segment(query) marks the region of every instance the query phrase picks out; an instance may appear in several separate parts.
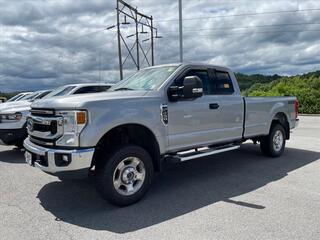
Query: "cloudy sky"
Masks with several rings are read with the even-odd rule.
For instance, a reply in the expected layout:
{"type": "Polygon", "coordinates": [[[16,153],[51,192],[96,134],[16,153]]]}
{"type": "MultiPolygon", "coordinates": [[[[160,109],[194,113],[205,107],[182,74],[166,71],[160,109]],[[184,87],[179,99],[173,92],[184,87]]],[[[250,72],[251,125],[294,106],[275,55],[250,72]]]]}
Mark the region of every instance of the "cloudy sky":
{"type": "MultiPolygon", "coordinates": [[[[31,90],[53,88],[67,83],[107,81],[115,81],[119,80],[118,63],[117,40],[115,29],[108,30],[104,29],[116,23],[116,0],[0,0],[0,91],[31,90]]],[[[183,0],[184,60],[190,62],[204,62],[231,67],[235,71],[246,73],[279,74],[291,75],[303,73],[320,69],[320,0],[183,0]]],[[[128,3],[138,7],[141,12],[153,16],[162,39],[155,39],[155,64],[179,62],[178,19],[178,0],[128,0],[128,3]]],[[[123,37],[132,34],[134,24],[122,25],[123,37]]],[[[125,76],[134,71],[133,63],[128,60],[125,66],[125,76]]],[[[146,50],[150,41],[141,43],[146,50]]],[[[128,44],[132,47],[133,40],[129,37],[128,44]]],[[[141,39],[148,39],[148,35],[140,35],[141,39]]],[[[127,54],[123,47],[123,58],[127,54]]]]}

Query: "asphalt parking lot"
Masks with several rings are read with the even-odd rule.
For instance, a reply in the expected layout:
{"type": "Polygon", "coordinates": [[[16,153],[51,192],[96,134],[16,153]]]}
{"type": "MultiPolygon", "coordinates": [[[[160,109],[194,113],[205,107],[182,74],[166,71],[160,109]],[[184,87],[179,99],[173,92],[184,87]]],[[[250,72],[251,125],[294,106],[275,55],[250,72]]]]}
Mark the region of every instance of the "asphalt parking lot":
{"type": "Polygon", "coordinates": [[[92,179],[62,182],[55,178],[25,164],[22,151],[9,147],[0,147],[0,239],[64,239],[223,239],[320,239],[320,117],[301,117],[300,126],[292,135],[291,139],[287,144],[287,150],[281,158],[271,159],[260,155],[259,147],[250,143],[242,146],[240,150],[170,166],[165,171],[158,175],[152,189],[142,201],[132,206],[121,208],[114,207],[103,201],[95,191],[92,179]]]}

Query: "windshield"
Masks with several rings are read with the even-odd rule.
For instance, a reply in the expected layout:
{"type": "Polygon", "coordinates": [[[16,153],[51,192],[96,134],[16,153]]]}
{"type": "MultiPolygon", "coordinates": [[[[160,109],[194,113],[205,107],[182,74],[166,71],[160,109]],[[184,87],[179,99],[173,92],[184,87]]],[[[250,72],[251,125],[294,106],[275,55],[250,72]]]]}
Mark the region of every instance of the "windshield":
{"type": "Polygon", "coordinates": [[[74,86],[62,86],[64,87],[60,87],[50,93],[44,97],[42,98],[45,99],[58,96],[62,96],[66,95],[76,87],[74,86]]]}
{"type": "Polygon", "coordinates": [[[19,101],[31,100],[39,94],[39,92],[35,92],[35,93],[28,94],[19,99],[19,101]]]}
{"type": "Polygon", "coordinates": [[[23,94],[21,93],[9,99],[7,102],[11,102],[14,101],[23,96],[23,94]]]}
{"type": "Polygon", "coordinates": [[[24,100],[24,98],[27,98],[25,97],[32,95],[30,94],[34,94],[32,92],[28,93],[21,93],[13,97],[6,102],[10,102],[24,100]]]}
{"type": "Polygon", "coordinates": [[[45,92],[41,92],[33,99],[41,99],[48,95],[51,91],[43,91],[45,92]]]}
{"type": "Polygon", "coordinates": [[[121,81],[112,87],[109,91],[128,90],[142,90],[149,91],[158,89],[168,78],[177,68],[177,66],[165,66],[167,67],[162,67],[143,69],[134,74],[125,80],[121,81]]]}
{"type": "Polygon", "coordinates": [[[29,101],[30,101],[41,98],[46,92],[40,91],[39,92],[35,92],[31,94],[29,94],[20,99],[20,100],[29,101]]]}

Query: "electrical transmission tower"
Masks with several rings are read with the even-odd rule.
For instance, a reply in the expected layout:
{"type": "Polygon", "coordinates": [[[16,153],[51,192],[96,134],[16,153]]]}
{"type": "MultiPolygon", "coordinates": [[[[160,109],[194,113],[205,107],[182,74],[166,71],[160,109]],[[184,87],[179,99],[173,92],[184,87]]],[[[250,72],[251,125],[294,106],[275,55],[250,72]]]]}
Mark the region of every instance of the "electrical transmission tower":
{"type": "MultiPolygon", "coordinates": [[[[158,35],[158,30],[153,25],[153,16],[148,16],[140,12],[134,7],[122,0],[117,0],[117,5],[116,9],[117,13],[117,25],[109,27],[109,29],[117,26],[118,40],[119,69],[120,71],[120,79],[123,79],[123,67],[127,60],[131,58],[138,71],[145,62],[149,66],[154,66],[154,38],[163,38],[158,35]],[[133,23],[130,21],[133,21],[134,33],[129,35],[125,35],[127,31],[122,30],[124,26],[129,26],[133,23]],[[127,53],[123,60],[122,54],[122,50],[123,46],[127,53]],[[147,42],[151,42],[146,47],[147,42]],[[144,38],[143,36],[149,36],[144,38]],[[122,18],[124,20],[121,22],[122,18]]],[[[129,30],[127,27],[125,30],[129,30]]]]}

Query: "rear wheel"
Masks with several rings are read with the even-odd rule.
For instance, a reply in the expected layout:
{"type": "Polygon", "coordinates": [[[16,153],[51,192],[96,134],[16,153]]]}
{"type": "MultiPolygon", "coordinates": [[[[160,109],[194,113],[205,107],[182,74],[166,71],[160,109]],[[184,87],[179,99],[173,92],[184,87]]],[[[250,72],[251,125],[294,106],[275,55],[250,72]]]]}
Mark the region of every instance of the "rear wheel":
{"type": "Polygon", "coordinates": [[[261,139],[260,146],[262,153],[267,156],[272,157],[278,157],[282,155],[283,151],[284,151],[286,138],[285,131],[282,125],[278,124],[272,124],[269,134],[261,139]]]}
{"type": "Polygon", "coordinates": [[[140,200],[147,192],[152,182],[154,173],[152,160],[148,152],[139,146],[131,145],[127,145],[116,150],[107,156],[103,154],[99,155],[105,159],[98,159],[99,164],[96,167],[96,183],[97,189],[104,199],[115,205],[124,206],[132,204],[140,200]]]}

